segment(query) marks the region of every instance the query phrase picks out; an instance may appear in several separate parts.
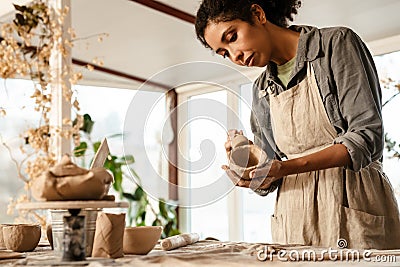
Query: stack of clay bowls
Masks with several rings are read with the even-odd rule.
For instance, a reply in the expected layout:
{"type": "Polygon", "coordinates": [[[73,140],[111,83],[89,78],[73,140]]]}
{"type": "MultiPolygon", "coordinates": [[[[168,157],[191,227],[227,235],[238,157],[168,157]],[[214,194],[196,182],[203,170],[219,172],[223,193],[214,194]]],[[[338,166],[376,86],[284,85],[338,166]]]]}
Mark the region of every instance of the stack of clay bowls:
{"type": "Polygon", "coordinates": [[[150,252],[155,246],[160,238],[163,228],[160,226],[140,226],[138,227],[126,227],[124,232],[123,243],[123,248],[124,254],[129,254],[144,255],[150,252]]]}
{"type": "Polygon", "coordinates": [[[0,227],[0,247],[4,247],[9,250],[12,250],[16,252],[26,252],[34,250],[38,244],[41,236],[41,229],[40,225],[34,224],[2,224],[0,227]]]}

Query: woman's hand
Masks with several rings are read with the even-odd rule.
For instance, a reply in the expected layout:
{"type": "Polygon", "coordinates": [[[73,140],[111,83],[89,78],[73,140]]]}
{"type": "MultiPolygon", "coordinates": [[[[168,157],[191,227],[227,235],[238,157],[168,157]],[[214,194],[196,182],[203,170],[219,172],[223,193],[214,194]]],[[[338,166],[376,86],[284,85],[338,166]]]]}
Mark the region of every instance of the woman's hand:
{"type": "Polygon", "coordinates": [[[274,160],[262,167],[257,169],[250,172],[250,177],[253,179],[248,180],[242,178],[233,171],[228,166],[224,165],[222,167],[226,172],[228,176],[235,185],[241,187],[249,188],[253,190],[258,189],[268,189],[273,182],[282,178],[284,176],[281,174],[282,168],[282,161],[274,160]]]}

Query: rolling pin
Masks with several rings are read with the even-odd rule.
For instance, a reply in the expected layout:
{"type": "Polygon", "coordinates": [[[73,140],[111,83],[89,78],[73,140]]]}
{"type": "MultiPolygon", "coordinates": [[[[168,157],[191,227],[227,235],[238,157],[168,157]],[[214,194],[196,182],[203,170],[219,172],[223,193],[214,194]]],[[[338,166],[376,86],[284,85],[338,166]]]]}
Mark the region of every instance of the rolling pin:
{"type": "Polygon", "coordinates": [[[199,235],[196,233],[185,233],[187,234],[182,234],[166,238],[162,240],[160,244],[162,249],[165,250],[170,250],[188,245],[195,243],[199,241],[199,235]]]}

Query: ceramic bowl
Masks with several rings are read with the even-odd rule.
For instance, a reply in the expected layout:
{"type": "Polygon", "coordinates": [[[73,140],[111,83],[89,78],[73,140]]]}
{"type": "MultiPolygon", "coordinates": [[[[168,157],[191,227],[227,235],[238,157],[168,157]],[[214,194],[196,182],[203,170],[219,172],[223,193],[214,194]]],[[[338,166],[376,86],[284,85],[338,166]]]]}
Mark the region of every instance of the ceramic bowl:
{"type": "Polygon", "coordinates": [[[34,224],[15,224],[13,225],[9,225],[3,226],[3,236],[5,245],[8,250],[12,250],[16,252],[26,252],[34,250],[38,244],[41,236],[41,229],[40,225],[34,224]]]}
{"type": "Polygon", "coordinates": [[[154,247],[157,243],[161,236],[163,228],[160,226],[142,226],[138,227],[126,227],[124,233],[123,244],[123,248],[124,254],[131,254],[144,255],[150,252],[154,247]]]}

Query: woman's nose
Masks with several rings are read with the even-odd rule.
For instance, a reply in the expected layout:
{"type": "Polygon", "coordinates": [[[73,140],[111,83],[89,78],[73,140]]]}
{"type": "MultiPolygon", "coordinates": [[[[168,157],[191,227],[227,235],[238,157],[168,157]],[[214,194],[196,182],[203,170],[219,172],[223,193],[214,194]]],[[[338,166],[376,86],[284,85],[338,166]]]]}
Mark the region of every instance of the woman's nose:
{"type": "Polygon", "coordinates": [[[231,60],[236,64],[242,65],[244,64],[243,59],[243,52],[239,50],[237,50],[231,49],[233,50],[229,53],[232,55],[231,60]]]}

